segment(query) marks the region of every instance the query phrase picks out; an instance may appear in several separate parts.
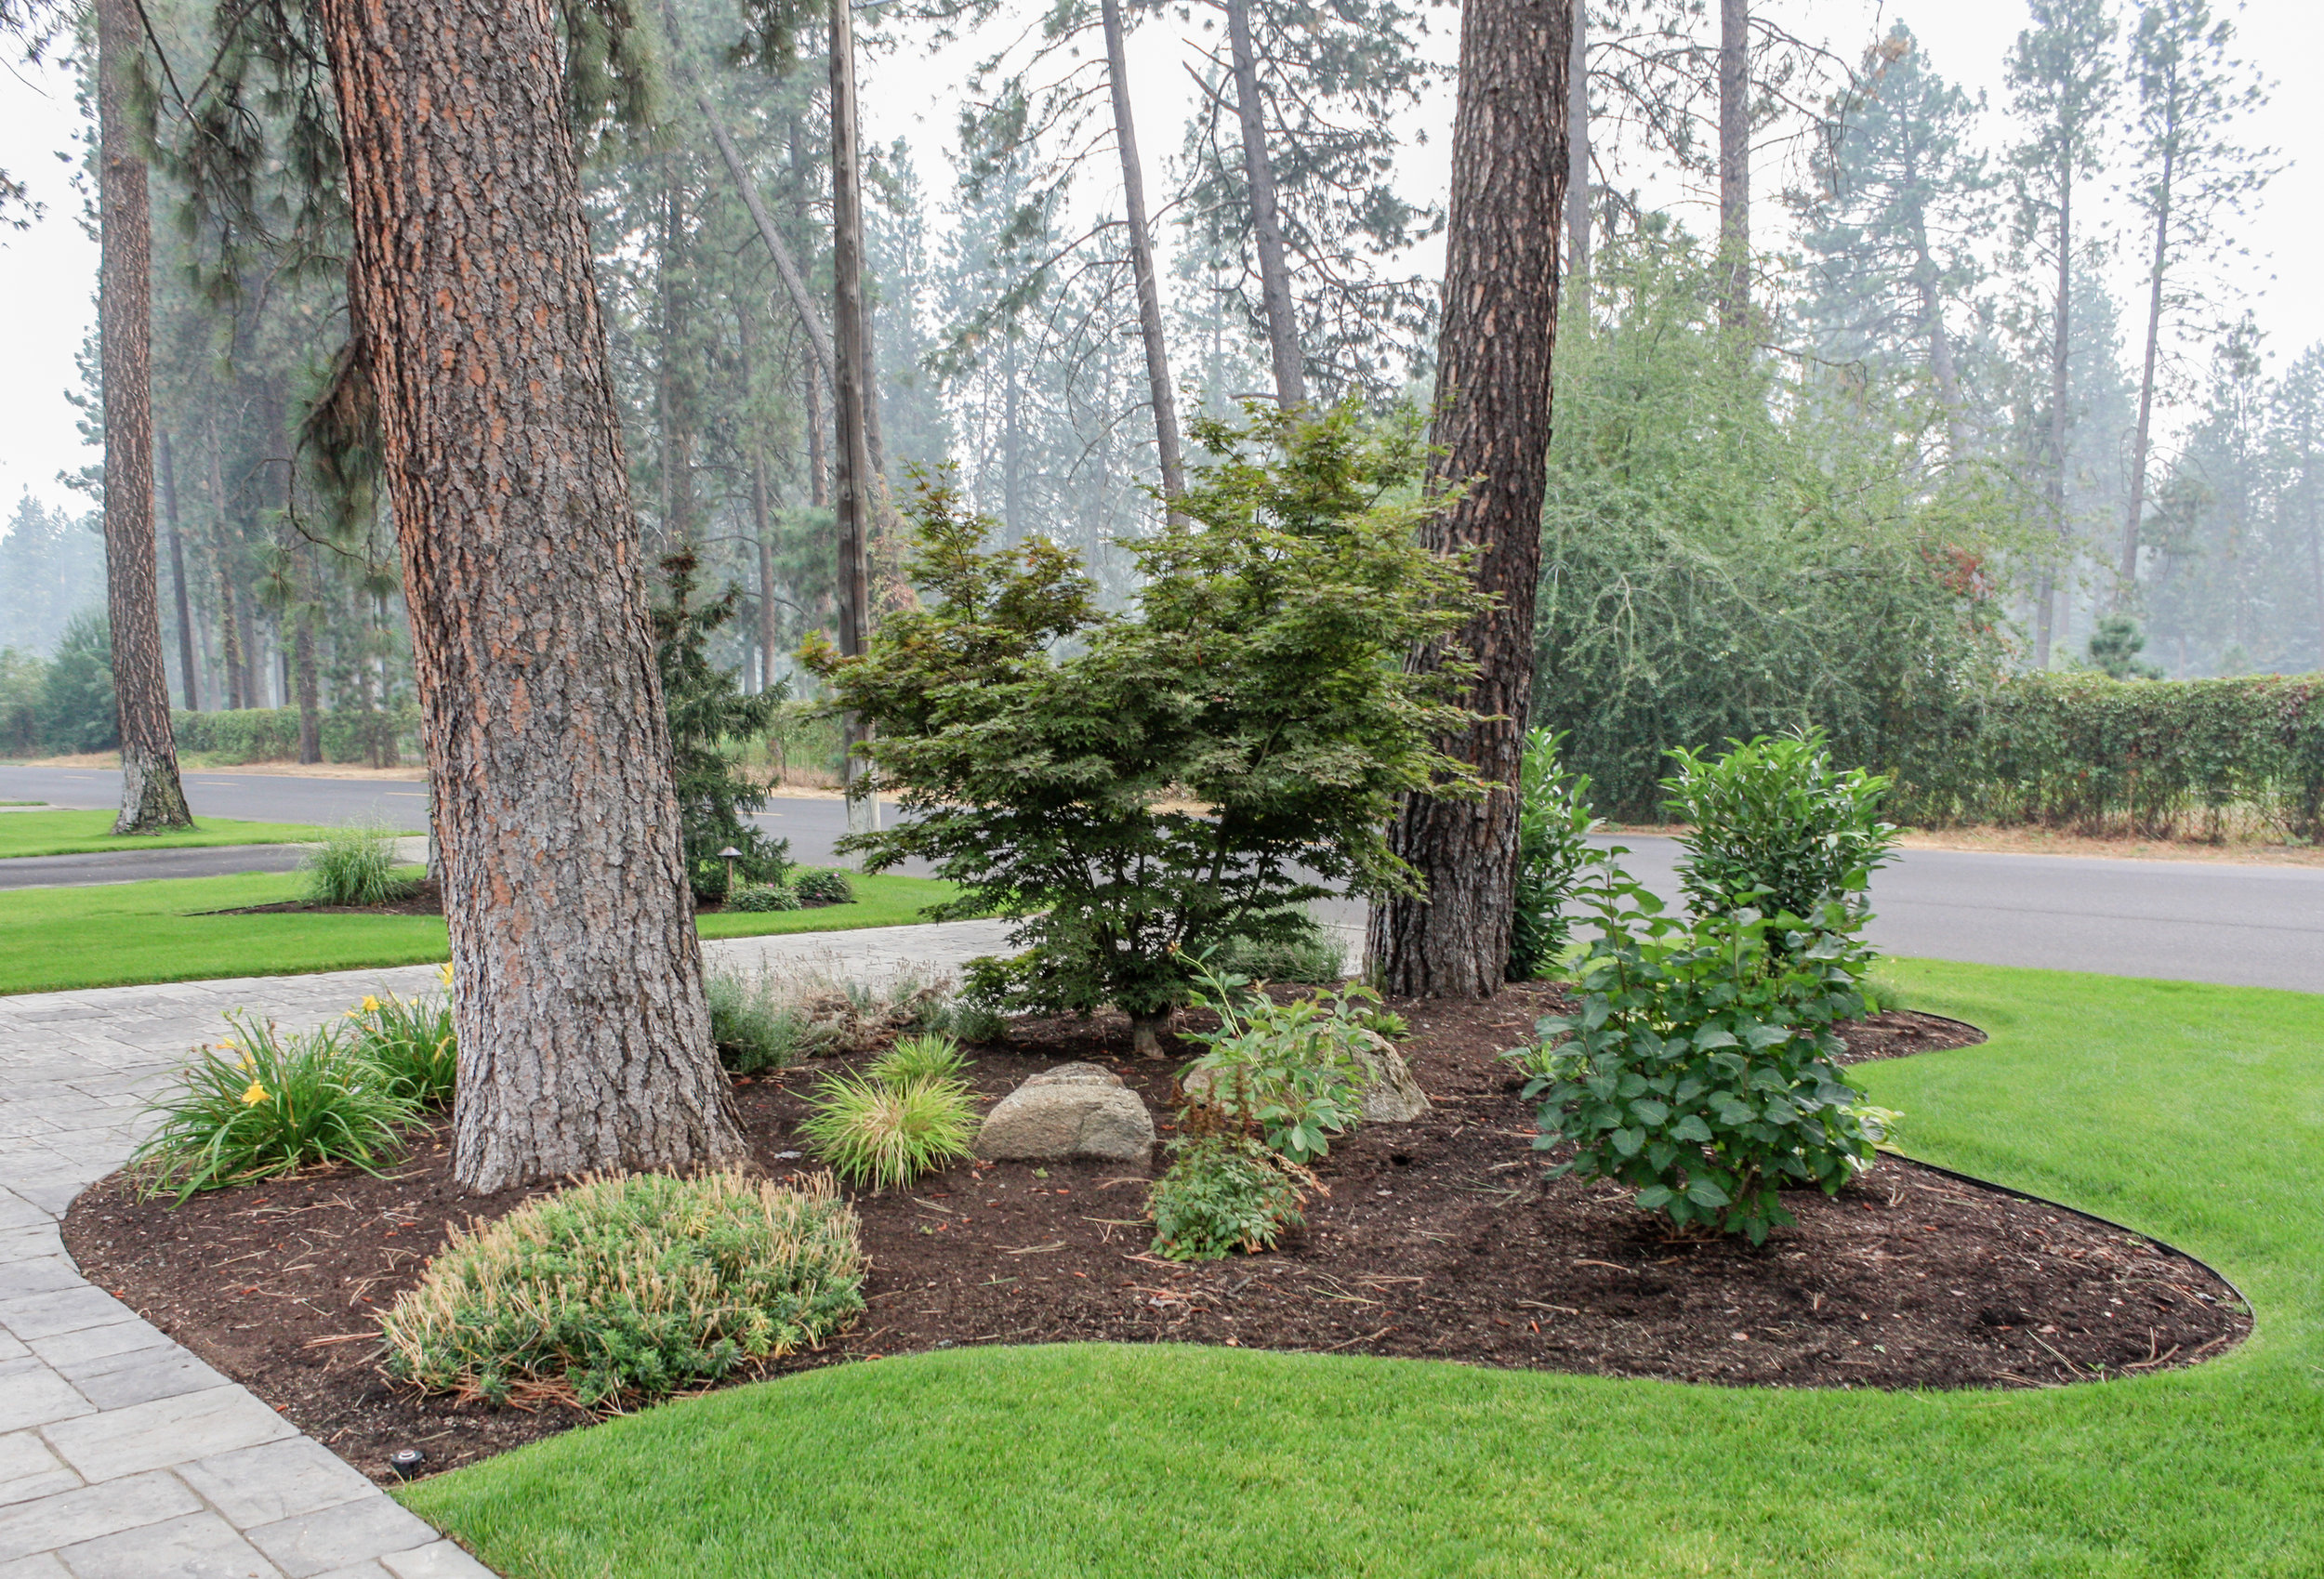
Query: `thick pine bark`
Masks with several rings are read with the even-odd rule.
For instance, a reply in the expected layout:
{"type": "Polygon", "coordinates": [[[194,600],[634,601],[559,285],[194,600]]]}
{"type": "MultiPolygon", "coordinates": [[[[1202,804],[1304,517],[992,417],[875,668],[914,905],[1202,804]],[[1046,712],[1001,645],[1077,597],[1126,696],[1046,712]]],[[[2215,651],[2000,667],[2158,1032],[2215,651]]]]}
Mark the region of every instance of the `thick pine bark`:
{"type": "Polygon", "coordinates": [[[1567,283],[1581,281],[1589,272],[1591,242],[1589,197],[1591,151],[1587,55],[1587,0],[1572,0],[1567,64],[1567,172],[1565,200],[1565,208],[1567,283]]]}
{"type": "Polygon", "coordinates": [[[1750,128],[1749,0],[1721,0],[1721,43],[1718,59],[1721,247],[1727,276],[1722,318],[1729,328],[1741,328],[1750,315],[1750,128]]]}
{"type": "Polygon", "coordinates": [[[1276,190],[1269,153],[1248,15],[1249,0],[1224,0],[1229,33],[1230,55],[1256,252],[1260,267],[1262,305],[1267,322],[1272,363],[1280,405],[1287,408],[1305,404],[1307,396],[1295,309],[1289,283],[1276,190]]]}
{"type": "Polygon", "coordinates": [[[1184,491],[1182,442],[1174,390],[1170,375],[1129,85],[1125,36],[1120,0],[1103,0],[1102,7],[1117,151],[1122,171],[1126,217],[1139,305],[1142,337],[1156,436],[1157,456],[1165,499],[1174,503],[1184,491]]]}
{"type": "MultiPolygon", "coordinates": [[[[874,508],[874,471],[867,428],[867,366],[866,321],[862,286],[863,247],[860,149],[850,0],[830,0],[829,74],[833,134],[835,423],[835,510],[838,542],[838,646],[843,655],[862,653],[868,637],[869,600],[865,539],[874,508]]],[[[865,738],[854,714],[843,722],[844,778],[852,786],[863,765],[854,748],[865,738]]],[[[851,795],[846,804],[851,833],[872,832],[875,810],[869,798],[851,795]]]]}
{"type": "Polygon", "coordinates": [[[101,371],[105,442],[103,512],[112,664],[119,726],[123,799],[113,834],[150,834],[190,825],[175,753],[158,611],[150,383],[151,284],[150,197],[130,98],[130,76],[142,39],[135,0],[99,0],[96,7],[99,45],[101,371]]]}
{"type": "Polygon", "coordinates": [[[2128,606],[2135,593],[2138,546],[2145,498],[2168,249],[2175,147],[2167,147],[2161,172],[2150,270],[2150,290],[2138,415],[2131,464],[2130,496],[2119,570],[2118,606],[2128,606]]]}
{"type": "Polygon", "coordinates": [[[157,452],[165,523],[167,533],[173,579],[173,594],[178,631],[182,689],[185,708],[190,712],[199,711],[194,624],[191,612],[180,524],[173,446],[169,431],[157,431],[157,452]]]}
{"type": "Polygon", "coordinates": [[[1477,547],[1476,582],[1498,600],[1458,637],[1483,668],[1471,705],[1488,717],[1442,748],[1476,767],[1491,792],[1478,802],[1408,797],[1390,831],[1392,847],[1425,878],[1426,896],[1378,903],[1371,913],[1367,953],[1384,991],[1402,996],[1489,996],[1499,990],[1507,963],[1518,839],[1517,783],[1533,679],[1533,623],[1540,555],[1540,519],[1551,424],[1561,216],[1567,163],[1564,125],[1569,0],[1468,0],[1463,15],[1435,425],[1439,480],[1465,480],[1467,491],[1430,526],[1433,547],[1477,547]]]}
{"type": "Polygon", "coordinates": [[[710,1040],[641,562],[566,108],[556,14],[545,0],[323,0],[352,214],[351,300],[380,414],[387,477],[402,548],[448,904],[461,1070],[455,1115],[456,1177],[483,1191],[597,1169],[677,1169],[740,1161],[746,1153],[710,1040]]]}

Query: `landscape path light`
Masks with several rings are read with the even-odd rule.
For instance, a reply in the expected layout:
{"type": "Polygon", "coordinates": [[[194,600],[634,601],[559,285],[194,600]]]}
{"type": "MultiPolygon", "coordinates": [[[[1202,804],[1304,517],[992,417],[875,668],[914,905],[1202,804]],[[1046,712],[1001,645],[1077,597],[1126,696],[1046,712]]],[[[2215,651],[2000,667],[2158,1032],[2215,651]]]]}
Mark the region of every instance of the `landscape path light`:
{"type": "Polygon", "coordinates": [[[744,852],[731,845],[720,850],[719,855],[725,862],[726,878],[726,895],[731,901],[733,891],[733,862],[742,856],[744,852]]]}

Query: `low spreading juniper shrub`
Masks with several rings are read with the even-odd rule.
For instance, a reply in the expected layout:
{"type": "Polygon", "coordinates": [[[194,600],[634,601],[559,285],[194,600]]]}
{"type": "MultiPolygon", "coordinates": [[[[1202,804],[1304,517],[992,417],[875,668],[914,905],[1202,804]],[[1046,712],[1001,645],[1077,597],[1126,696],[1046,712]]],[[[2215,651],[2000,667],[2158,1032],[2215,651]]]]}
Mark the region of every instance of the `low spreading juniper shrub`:
{"type": "Polygon", "coordinates": [[[1216,1260],[1235,1252],[1257,1253],[1274,1248],[1282,1234],[1303,1225],[1302,1206],[1308,1191],[1323,1188],[1306,1169],[1277,1155],[1258,1138],[1235,1132],[1182,1135],[1165,1143],[1172,1162],[1150,1190],[1146,1212],[1155,1226],[1154,1253],[1175,1261],[1216,1260]]]}
{"type": "Polygon", "coordinates": [[[799,869],[791,875],[791,887],[803,902],[817,904],[843,904],[855,902],[855,896],[852,880],[846,872],[835,869],[799,869]]]}
{"type": "Polygon", "coordinates": [[[904,1186],[926,1173],[971,1156],[978,1125],[966,1086],[957,1080],[938,1079],[891,1083],[876,1072],[865,1079],[838,1074],[825,1080],[799,1130],[815,1155],[850,1185],[876,1190],[904,1186]]]}
{"type": "Polygon", "coordinates": [[[322,906],[374,906],[408,898],[416,887],[412,880],[398,875],[395,845],[401,835],[378,822],[354,822],[330,829],[302,860],[303,897],[307,903],[322,906]]]}
{"type": "Polygon", "coordinates": [[[482,1228],[453,1231],[421,1280],[381,1318],[389,1375],[433,1391],[501,1403],[567,1400],[595,1409],[640,1403],[825,1341],[863,1312],[864,1259],[857,1219],[824,1176],[795,1189],[723,1171],[683,1179],[657,1174],[597,1178],[535,1200],[482,1228]]]}
{"type": "Polygon", "coordinates": [[[392,1090],[378,1068],[335,1024],[287,1037],[246,1013],[226,1015],[230,1034],[196,1050],[198,1056],[149,1109],[161,1122],[132,1157],[130,1170],[148,1197],[173,1192],[180,1202],[197,1191],[244,1184],[317,1165],[343,1163],[370,1171],[403,1150],[399,1130],[420,1113],[416,1099],[392,1090]]]}
{"type": "Polygon", "coordinates": [[[390,994],[385,999],[366,994],[360,1005],[347,1012],[356,1050],[371,1063],[388,1091],[425,1108],[441,1108],[452,1102],[456,1082],[457,1048],[450,997],[431,995],[407,1000],[390,994]]]}

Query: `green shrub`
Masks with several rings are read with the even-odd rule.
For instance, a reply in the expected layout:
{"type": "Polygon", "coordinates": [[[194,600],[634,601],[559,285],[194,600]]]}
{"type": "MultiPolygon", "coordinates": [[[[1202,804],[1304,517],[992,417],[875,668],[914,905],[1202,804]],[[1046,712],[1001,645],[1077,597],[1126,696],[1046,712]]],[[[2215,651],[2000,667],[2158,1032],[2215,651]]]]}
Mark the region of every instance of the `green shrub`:
{"type": "Polygon", "coordinates": [[[801,907],[801,896],[796,888],[778,883],[743,885],[726,899],[725,909],[740,913],[758,913],[797,910],[801,907]]]}
{"type": "Polygon", "coordinates": [[[781,688],[745,695],[734,674],[710,661],[710,638],[735,616],[741,595],[736,586],[706,602],[694,598],[699,564],[692,551],[682,550],[661,560],[670,599],[652,610],[657,664],[667,715],[684,858],[697,901],[723,901],[730,886],[725,848],[742,852],[731,862],[735,878],[756,883],[781,884],[790,865],[787,841],[770,838],[748,815],[765,806],[766,787],[743,770],[730,743],[758,735],[772,722],[786,692],[781,688]]]}
{"type": "Polygon", "coordinates": [[[964,1086],[954,1081],[923,1081],[895,1086],[883,1079],[836,1075],[826,1079],[799,1131],[814,1152],[849,1184],[881,1189],[906,1185],[923,1174],[971,1155],[978,1124],[964,1086]]]}
{"type": "Polygon", "coordinates": [[[323,840],[311,849],[301,863],[304,900],[310,904],[324,906],[374,906],[407,898],[416,887],[410,879],[397,875],[396,842],[402,836],[379,822],[351,822],[327,831],[323,840]]]}
{"type": "Polygon", "coordinates": [[[948,1003],[942,1017],[943,1027],[961,1041],[971,1044],[992,1045],[1006,1041],[1009,1022],[1005,1015],[988,1003],[963,995],[948,1003]]]}
{"type": "Polygon", "coordinates": [[[594,1179],[532,1201],[481,1229],[453,1231],[417,1285],[402,1296],[381,1321],[389,1374],[429,1390],[500,1403],[569,1401],[592,1408],[652,1400],[825,1341],[863,1311],[864,1262],[856,1217],[824,1177],[796,1190],[723,1171],[684,1179],[654,1174],[594,1179]]]}
{"type": "Polygon", "coordinates": [[[1537,1045],[1508,1055],[1531,1074],[1524,1095],[1539,1102],[1538,1150],[1571,1143],[1577,1153],[1550,1171],[1611,1178],[1636,1188],[1636,1204],[1685,1229],[1705,1224],[1762,1242],[1772,1228],[1794,1221],[1778,1201],[1782,1187],[1812,1185],[1831,1193],[1869,1162],[1882,1131],[1833,1059],[1843,1048],[1831,1027],[1865,1012],[1858,986],[1869,954],[1855,934],[1862,916],[1836,899],[1824,902],[1808,931],[1792,931],[1780,949],[1770,945],[1773,923],[1752,909],[1708,912],[1686,925],[1663,915],[1661,901],[1621,872],[1618,849],[1606,856],[1600,879],[1590,890],[1603,934],[1590,945],[1578,975],[1581,1012],[1539,1020],[1537,1045]]]}
{"type": "Polygon", "coordinates": [[[861,656],[813,643],[802,658],[876,732],[866,747],[878,783],[905,811],[891,829],[841,841],[874,871],[924,860],[959,890],[931,917],[1005,916],[1030,963],[994,979],[997,1008],[1077,1013],[1110,1004],[1129,1015],[1138,1051],[1159,1053],[1158,1032],[1188,994],[1190,961],[1238,934],[1264,941],[1295,928],[1297,907],[1343,889],[1366,895],[1418,892],[1418,875],[1389,849],[1385,832],[1403,796],[1482,794],[1475,773],[1433,743],[1467,727],[1472,664],[1463,657],[1423,669],[1403,661],[1415,645],[1450,637],[1480,605],[1461,555],[1432,553],[1419,529],[1442,503],[1417,487],[1428,453],[1416,422],[1375,428],[1349,405],[1321,413],[1253,411],[1249,428],[1196,421],[1196,441],[1216,455],[1160,529],[1126,546],[1140,572],[1131,611],[1108,612],[1075,554],[1040,537],[994,546],[995,523],[971,515],[948,485],[920,490],[911,577],[926,602],[889,613],[861,656]]]}
{"type": "Polygon", "coordinates": [[[944,1083],[961,1085],[970,1061],[960,1051],[957,1042],[950,1035],[939,1033],[926,1033],[900,1038],[890,1051],[880,1056],[870,1068],[873,1078],[897,1090],[919,1083],[944,1083]]]}
{"type": "Polygon", "coordinates": [[[348,1016],[354,1023],[355,1050],[373,1065],[389,1092],[424,1107],[441,1108],[451,1103],[456,1088],[458,1052],[450,997],[430,995],[406,1001],[391,994],[383,999],[369,994],[348,1016]]]}
{"type": "Polygon", "coordinates": [[[1305,1164],[1327,1154],[1330,1137],[1343,1133],[1360,1120],[1362,1071],[1354,1054],[1374,1034],[1363,1024],[1361,1002],[1379,1003],[1371,989],[1358,985],[1338,994],[1317,991],[1289,1003],[1276,1003],[1241,977],[1224,976],[1207,966],[1199,967],[1195,1004],[1219,1015],[1218,1029],[1185,1034],[1207,1049],[1180,1078],[1188,1096],[1213,1109],[1238,1133],[1260,1138],[1268,1149],[1295,1163],[1305,1164]]]}
{"type": "Polygon", "coordinates": [[[1588,806],[1589,777],[1565,770],[1557,755],[1564,734],[1538,728],[1529,732],[1521,771],[1519,850],[1507,979],[1513,981],[1533,980],[1552,967],[1567,943],[1572,923],[1563,908],[1574,894],[1591,850],[1586,838],[1600,823],[1588,806]]]}
{"type": "Polygon", "coordinates": [[[381,1072],[332,1025],[287,1038],[246,1013],[226,1016],[231,1035],[197,1050],[200,1056],[148,1110],[161,1120],[157,1130],[136,1151],[130,1163],[148,1196],[173,1191],[181,1202],[192,1193],[287,1174],[310,1165],[345,1163],[373,1172],[379,1162],[401,1151],[400,1127],[418,1117],[417,1103],[390,1090],[381,1072]]]}
{"type": "Polygon", "coordinates": [[[40,710],[42,740],[46,750],[62,755],[115,750],[119,743],[118,715],[112,664],[109,619],[102,611],[86,611],[72,617],[45,672],[40,710]]]}
{"type": "Polygon", "coordinates": [[[753,977],[721,967],[706,972],[705,986],[714,1044],[723,1065],[734,1074],[755,1074],[767,1070],[785,1068],[821,1049],[823,1041],[808,1010],[789,996],[783,978],[764,970],[753,977]]]}
{"type": "Polygon", "coordinates": [[[1176,1261],[1217,1260],[1235,1251],[1256,1253],[1274,1248],[1283,1232],[1303,1226],[1302,1206],[1307,1189],[1316,1187],[1313,1176],[1250,1138],[1235,1134],[1210,1134],[1177,1138],[1165,1144],[1173,1160],[1148,1193],[1147,1214],[1155,1226],[1154,1253],[1176,1261]]]}
{"type": "Polygon", "coordinates": [[[852,880],[846,872],[835,869],[800,869],[792,875],[792,888],[803,902],[817,904],[842,904],[854,902],[855,895],[852,880]]]}
{"type": "MultiPolygon", "coordinates": [[[[1664,782],[1667,811],[1692,828],[1680,841],[1687,855],[1680,864],[1681,885],[1697,914],[1727,914],[1752,907],[1770,916],[1811,917],[1830,900],[1859,907],[1870,873],[1894,859],[1895,827],[1881,819],[1880,809],[1889,780],[1859,770],[1835,770],[1819,730],[1792,735],[1729,743],[1731,750],[1713,761],[1683,748],[1670,753],[1681,770],[1664,782]]],[[[1780,935],[1770,940],[1780,952],[1780,935]]]]}
{"type": "Polygon", "coordinates": [[[1214,953],[1213,963],[1221,969],[1261,980],[1326,985],[1346,978],[1346,948],[1339,934],[1317,922],[1304,909],[1287,912],[1288,928],[1282,935],[1261,937],[1239,935],[1230,938],[1214,953]]]}

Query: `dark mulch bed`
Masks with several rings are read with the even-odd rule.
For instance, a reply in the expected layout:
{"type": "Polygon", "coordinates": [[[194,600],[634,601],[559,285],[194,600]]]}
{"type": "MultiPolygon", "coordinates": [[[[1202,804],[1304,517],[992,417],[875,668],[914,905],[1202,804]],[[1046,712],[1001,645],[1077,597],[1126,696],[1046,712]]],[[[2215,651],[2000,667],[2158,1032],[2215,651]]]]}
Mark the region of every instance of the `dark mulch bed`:
{"type": "MultiPolygon", "coordinates": [[[[1426,1357],[1505,1366],[1736,1384],[1871,1388],[2040,1386],[2188,1363],[2236,1342],[2250,1327],[2234,1290],[2188,1258],[2099,1222],[1888,1158],[1834,1199],[1809,1192],[1791,1203],[1801,1220],[1763,1246],[1673,1238],[1618,1188],[1538,1177],[1530,1113],[1499,1054],[1556,1002],[1552,988],[1528,985],[1489,1002],[1398,1005],[1413,1025],[1406,1050],[1437,1110],[1415,1125],[1366,1126],[1337,1145],[1318,1170],[1329,1190],[1279,1252],[1189,1269],[1151,1257],[1142,1214],[1145,1174],[1116,1165],[961,1165],[905,1191],[858,1199],[870,1267],[867,1318],[826,1351],[785,1362],[778,1371],[972,1343],[1169,1339],[1281,1349],[1426,1357]]],[[[117,1178],[94,1186],[71,1208],[64,1237],[87,1273],[358,1466],[384,1478],[390,1452],[416,1444],[440,1470],[586,1422],[579,1411],[448,1406],[383,1382],[369,1319],[412,1284],[449,1223],[507,1211],[526,1192],[464,1198],[448,1180],[448,1135],[438,1129],[389,1178],[337,1171],[203,1196],[174,1211],[133,1199],[117,1178]]],[[[1023,1024],[1006,1050],[982,1049],[972,1074],[987,1102],[1063,1059],[1105,1062],[1165,1112],[1172,1064],[1132,1061],[1120,1021],[1023,1024]]],[[[738,1086],[738,1098],[763,1166],[782,1175],[804,1165],[793,1130],[826,1063],[738,1086]]],[[[1926,1016],[1884,1015],[1850,1036],[1869,1058],[1982,1040],[1974,1029],[1926,1016]]]]}
{"type": "MultiPolygon", "coordinates": [[[[299,900],[207,913],[224,915],[307,914],[384,915],[443,915],[441,884],[433,878],[418,881],[405,897],[376,905],[360,906],[316,905],[299,900]]],[[[725,908],[722,901],[695,901],[696,915],[719,914],[725,908]]],[[[824,908],[833,901],[804,901],[798,908],[810,910],[824,908]]]]}

